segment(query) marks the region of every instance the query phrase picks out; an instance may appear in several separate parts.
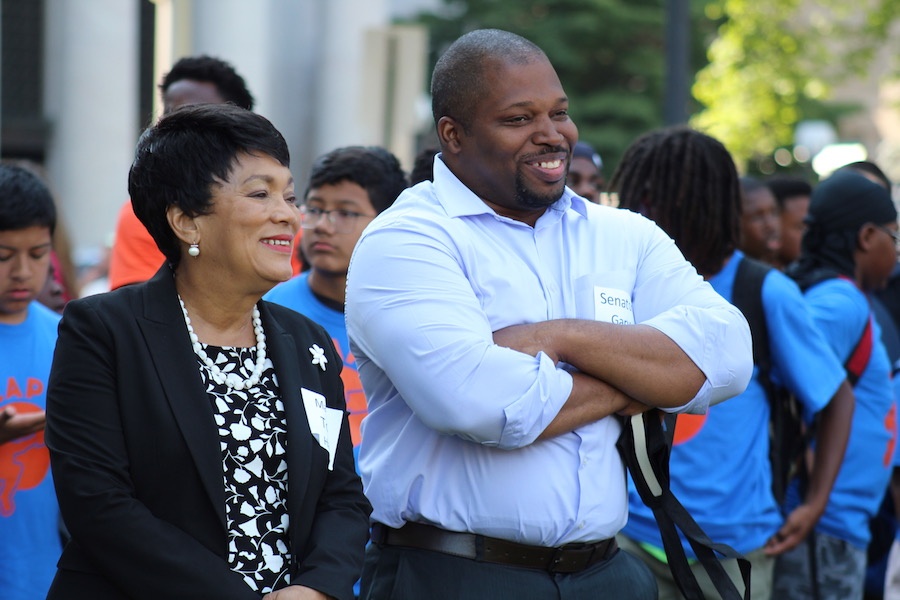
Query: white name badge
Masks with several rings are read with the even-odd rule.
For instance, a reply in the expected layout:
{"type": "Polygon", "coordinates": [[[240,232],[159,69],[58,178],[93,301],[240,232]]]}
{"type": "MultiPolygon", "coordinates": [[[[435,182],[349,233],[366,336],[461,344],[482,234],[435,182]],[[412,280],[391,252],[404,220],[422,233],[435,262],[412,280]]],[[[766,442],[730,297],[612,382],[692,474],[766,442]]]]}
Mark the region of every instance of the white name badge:
{"type": "Polygon", "coordinates": [[[333,464],[343,418],[343,411],[327,407],[325,397],[318,393],[301,387],[301,393],[308,420],[311,433],[318,443],[328,452],[329,458],[328,470],[333,470],[333,464]]]}
{"type": "Polygon", "coordinates": [[[634,319],[631,298],[629,294],[619,289],[600,286],[594,286],[593,301],[594,299],[594,320],[601,321],[617,324],[634,324],[634,319]]]}

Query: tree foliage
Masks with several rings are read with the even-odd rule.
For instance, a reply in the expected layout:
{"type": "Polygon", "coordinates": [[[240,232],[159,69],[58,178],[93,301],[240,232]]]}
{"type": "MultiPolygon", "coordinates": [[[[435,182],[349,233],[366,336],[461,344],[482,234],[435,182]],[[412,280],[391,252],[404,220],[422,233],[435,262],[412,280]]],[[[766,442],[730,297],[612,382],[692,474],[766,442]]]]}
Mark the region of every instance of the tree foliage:
{"type": "MultiPolygon", "coordinates": [[[[695,0],[691,0],[690,77],[695,74],[691,124],[722,140],[740,164],[757,155],[770,155],[777,147],[791,145],[796,123],[805,118],[824,118],[832,120],[856,107],[829,103],[832,87],[850,75],[864,73],[871,65],[873,56],[889,42],[900,47],[900,0],[695,0]]],[[[494,27],[516,32],[538,44],[550,57],[570,98],[571,113],[582,137],[600,151],[609,174],[627,145],[637,136],[663,124],[665,49],[665,6],[669,0],[443,0],[443,10],[417,18],[429,28],[432,66],[441,52],[460,35],[475,28],[494,27]]]]}
{"type": "MultiPolygon", "coordinates": [[[[892,29],[900,20],[900,3],[896,0],[861,0],[851,3],[844,0],[717,0],[707,5],[707,16],[724,21],[709,49],[709,64],[699,72],[693,90],[694,97],[706,107],[691,121],[693,125],[722,140],[740,163],[756,155],[769,155],[776,147],[792,145],[795,124],[805,118],[821,118],[834,85],[851,76],[865,73],[871,66],[874,54],[890,42],[892,29]]],[[[837,106],[830,116],[846,112],[847,106],[837,106]]]]}
{"type": "MultiPolygon", "coordinates": [[[[664,0],[444,0],[444,9],[438,14],[423,14],[416,20],[428,26],[430,37],[432,66],[443,50],[464,32],[479,28],[500,28],[522,35],[542,48],[553,63],[570,100],[570,112],[579,129],[579,136],[597,149],[603,158],[607,174],[611,173],[621,154],[636,136],[662,124],[664,84],[664,0]]],[[[692,11],[695,30],[692,36],[694,72],[705,63],[705,48],[715,27],[703,13],[704,0],[694,0],[692,11]]]]}

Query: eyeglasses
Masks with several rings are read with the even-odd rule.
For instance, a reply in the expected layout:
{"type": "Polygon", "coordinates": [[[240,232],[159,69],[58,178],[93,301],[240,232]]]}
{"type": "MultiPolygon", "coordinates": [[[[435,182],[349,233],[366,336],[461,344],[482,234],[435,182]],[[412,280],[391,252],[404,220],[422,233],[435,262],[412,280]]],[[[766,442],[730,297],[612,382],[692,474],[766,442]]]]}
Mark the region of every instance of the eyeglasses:
{"type": "Polygon", "coordinates": [[[881,230],[886,233],[892,237],[894,242],[895,248],[900,249],[900,232],[891,229],[885,226],[876,224],[875,227],[881,230]]]}
{"type": "Polygon", "coordinates": [[[344,209],[325,210],[321,208],[301,205],[300,209],[301,217],[301,229],[313,229],[319,225],[323,215],[333,227],[336,233],[350,233],[355,230],[357,221],[361,217],[372,218],[376,215],[369,215],[344,209]]]}

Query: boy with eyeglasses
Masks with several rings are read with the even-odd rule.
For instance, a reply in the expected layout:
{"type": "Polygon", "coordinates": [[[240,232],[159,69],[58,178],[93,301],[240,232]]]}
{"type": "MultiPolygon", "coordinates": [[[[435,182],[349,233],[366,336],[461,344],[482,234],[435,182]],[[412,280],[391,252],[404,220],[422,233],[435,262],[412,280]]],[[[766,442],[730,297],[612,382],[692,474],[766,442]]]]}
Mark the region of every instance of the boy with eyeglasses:
{"type": "Polygon", "coordinates": [[[344,318],[344,308],[346,281],[351,254],[363,230],[375,216],[387,209],[407,186],[407,180],[396,157],[382,147],[351,146],[336,149],[318,158],[312,168],[310,180],[301,209],[301,252],[309,270],[277,286],[266,295],[265,299],[292,308],[322,325],[331,336],[344,363],[342,374],[355,456],[360,442],[359,425],[366,413],[366,401],[356,368],[356,361],[350,353],[344,318]]]}

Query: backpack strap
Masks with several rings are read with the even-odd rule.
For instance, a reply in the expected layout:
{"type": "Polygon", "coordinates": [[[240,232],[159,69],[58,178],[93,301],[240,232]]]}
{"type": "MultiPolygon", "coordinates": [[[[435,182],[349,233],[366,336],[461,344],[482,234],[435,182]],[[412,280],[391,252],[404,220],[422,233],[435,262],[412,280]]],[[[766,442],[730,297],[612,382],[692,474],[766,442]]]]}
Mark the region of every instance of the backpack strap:
{"type": "Polygon", "coordinates": [[[772,494],[780,506],[783,502],[788,484],[795,473],[804,474],[798,465],[803,464],[799,460],[808,444],[808,434],[804,433],[800,407],[788,391],[774,383],[771,376],[772,368],[768,327],[762,299],[762,287],[765,278],[773,267],[744,256],[737,268],[732,295],[732,302],[744,315],[748,322],[752,336],[754,364],[758,367],[757,379],[764,391],[770,407],[769,430],[769,457],[772,473],[772,494]]]}
{"type": "Polygon", "coordinates": [[[675,425],[675,415],[656,410],[652,410],[624,419],[622,432],[616,445],[631,474],[636,488],[643,502],[652,510],[660,531],[669,566],[676,584],[686,600],[706,600],[703,592],[692,571],[678,533],[681,529],[723,600],[750,600],[750,562],[729,546],[713,542],[673,494],[669,485],[669,462],[675,425]],[[728,575],[719,559],[719,555],[738,560],[744,587],[743,597],[728,575]]]}
{"type": "MultiPolygon", "coordinates": [[[[858,342],[844,364],[847,379],[851,386],[855,386],[868,365],[873,349],[874,343],[873,320],[873,309],[870,308],[869,315],[865,326],[858,342]]],[[[848,282],[859,288],[854,280],[843,274],[828,271],[824,271],[818,278],[813,278],[804,289],[804,291],[816,284],[831,278],[837,278],[848,282]]]]}
{"type": "Polygon", "coordinates": [[[872,318],[871,313],[868,318],[863,332],[859,340],[844,365],[847,379],[851,386],[855,386],[865,370],[871,357],[874,341],[872,318]]]}
{"type": "Polygon", "coordinates": [[[744,256],[737,268],[732,295],[732,302],[744,315],[750,327],[752,338],[753,360],[767,380],[771,371],[771,363],[768,330],[762,299],[762,288],[764,279],[773,268],[761,262],[744,256]]]}

